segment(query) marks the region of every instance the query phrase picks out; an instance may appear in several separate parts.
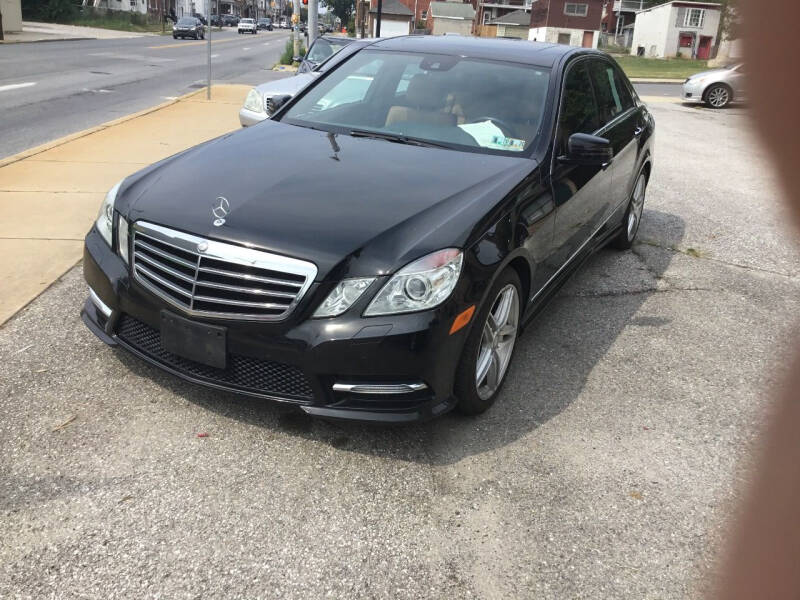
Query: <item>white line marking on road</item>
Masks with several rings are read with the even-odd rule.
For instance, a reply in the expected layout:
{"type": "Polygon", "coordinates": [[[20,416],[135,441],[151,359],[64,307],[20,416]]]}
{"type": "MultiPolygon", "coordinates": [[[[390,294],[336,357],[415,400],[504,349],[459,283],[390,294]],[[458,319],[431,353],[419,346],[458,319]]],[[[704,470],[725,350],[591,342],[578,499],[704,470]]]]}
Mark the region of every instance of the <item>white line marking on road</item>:
{"type": "Polygon", "coordinates": [[[165,96],[161,98],[165,100],[173,100],[177,99],[177,96],[165,96]]]}
{"type": "Polygon", "coordinates": [[[26,83],[11,84],[3,86],[0,86],[0,91],[6,91],[16,89],[24,88],[33,86],[37,84],[37,82],[24,82],[26,83]]]}
{"type": "Polygon", "coordinates": [[[245,47],[241,50],[246,51],[250,50],[250,48],[249,47],[245,47]]]}
{"type": "Polygon", "coordinates": [[[96,93],[112,93],[112,91],[107,89],[97,89],[83,88],[84,93],[85,92],[96,93]]]}
{"type": "Polygon", "coordinates": [[[217,54],[213,54],[212,53],[211,58],[217,58],[221,55],[217,54]]]}

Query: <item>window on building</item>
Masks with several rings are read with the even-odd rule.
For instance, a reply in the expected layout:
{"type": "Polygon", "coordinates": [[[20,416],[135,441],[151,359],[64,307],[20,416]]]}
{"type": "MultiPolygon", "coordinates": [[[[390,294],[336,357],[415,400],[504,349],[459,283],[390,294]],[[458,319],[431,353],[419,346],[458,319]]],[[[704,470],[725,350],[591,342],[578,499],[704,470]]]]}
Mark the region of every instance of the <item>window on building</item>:
{"type": "Polygon", "coordinates": [[[425,21],[426,19],[427,21],[427,10],[423,10],[422,12],[421,10],[421,20],[425,21]]]}
{"type": "Polygon", "coordinates": [[[136,0],[130,0],[130,8],[132,9],[136,9],[136,0]]]}
{"type": "Polygon", "coordinates": [[[704,25],[705,9],[690,8],[686,12],[684,22],[685,27],[701,28],[704,25]]]}
{"type": "Polygon", "coordinates": [[[487,25],[488,23],[491,19],[491,12],[487,11],[483,11],[483,25],[487,25]]]}
{"type": "Polygon", "coordinates": [[[564,14],[571,16],[585,17],[588,13],[588,4],[583,3],[579,3],[567,2],[564,8],[564,14]]]}

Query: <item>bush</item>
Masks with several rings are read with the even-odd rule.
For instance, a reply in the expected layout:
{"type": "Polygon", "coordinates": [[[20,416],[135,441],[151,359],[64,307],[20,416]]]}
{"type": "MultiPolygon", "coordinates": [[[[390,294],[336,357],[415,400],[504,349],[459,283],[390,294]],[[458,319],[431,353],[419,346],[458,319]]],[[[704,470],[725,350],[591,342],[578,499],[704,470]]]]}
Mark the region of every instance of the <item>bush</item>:
{"type": "Polygon", "coordinates": [[[355,37],[356,35],[355,22],[354,18],[351,18],[347,24],[346,28],[347,32],[348,37],[355,37]]]}
{"type": "MultiPolygon", "coordinates": [[[[291,37],[286,43],[282,54],[279,60],[279,64],[286,65],[290,65],[294,63],[294,49],[293,38],[291,37]]],[[[299,52],[299,57],[305,55],[305,49],[301,40],[299,52]]]]}

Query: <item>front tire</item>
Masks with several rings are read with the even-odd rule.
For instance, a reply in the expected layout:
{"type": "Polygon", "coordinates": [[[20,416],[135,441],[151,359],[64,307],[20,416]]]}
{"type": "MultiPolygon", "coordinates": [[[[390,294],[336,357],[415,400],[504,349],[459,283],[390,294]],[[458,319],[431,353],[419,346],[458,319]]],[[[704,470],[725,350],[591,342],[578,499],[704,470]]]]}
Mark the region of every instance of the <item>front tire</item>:
{"type": "Polygon", "coordinates": [[[705,97],[706,102],[711,108],[718,109],[724,108],[729,105],[733,97],[732,91],[730,87],[722,83],[713,84],[706,92],[705,97]]]}
{"type": "Polygon", "coordinates": [[[642,171],[638,176],[632,192],[630,200],[623,221],[623,228],[610,243],[611,247],[621,250],[627,250],[632,247],[640,225],[646,195],[647,179],[647,175],[642,171]]]}
{"type": "Polygon", "coordinates": [[[493,405],[505,380],[513,354],[522,314],[521,284],[517,273],[511,268],[507,268],[498,277],[487,295],[487,300],[479,311],[465,344],[457,371],[454,388],[458,401],[457,408],[462,414],[475,415],[483,413],[493,405]]]}

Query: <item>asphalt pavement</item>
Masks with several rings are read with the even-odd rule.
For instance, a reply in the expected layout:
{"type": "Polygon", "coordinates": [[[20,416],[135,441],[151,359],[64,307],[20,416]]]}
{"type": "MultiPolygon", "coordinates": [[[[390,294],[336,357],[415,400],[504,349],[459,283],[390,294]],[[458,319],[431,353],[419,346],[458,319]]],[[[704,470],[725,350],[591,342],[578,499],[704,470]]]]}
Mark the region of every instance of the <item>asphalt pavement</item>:
{"type": "Polygon", "coordinates": [[[293,408],[212,391],[183,382],[97,341],[77,315],[88,291],[77,266],[0,329],[0,598],[407,598],[670,599],[702,597],[717,566],[730,512],[749,476],[748,457],[782,376],[800,310],[800,255],[769,164],[750,132],[746,113],[740,109],[716,111],[657,101],[651,105],[657,124],[655,162],[638,243],[631,252],[602,251],[592,258],[521,337],[505,388],[493,410],[475,419],[451,414],[427,424],[397,429],[313,420],[293,408]]]}
{"type": "MultiPolygon", "coordinates": [[[[120,39],[90,40],[4,45],[0,49],[0,158],[55,139],[155,105],[203,86],[207,78],[207,47],[204,41],[173,39],[170,35],[120,39]]],[[[215,82],[256,84],[286,75],[271,70],[282,52],[290,33],[281,30],[263,31],[256,35],[240,35],[232,28],[211,31],[212,78],[215,82]]]]}

